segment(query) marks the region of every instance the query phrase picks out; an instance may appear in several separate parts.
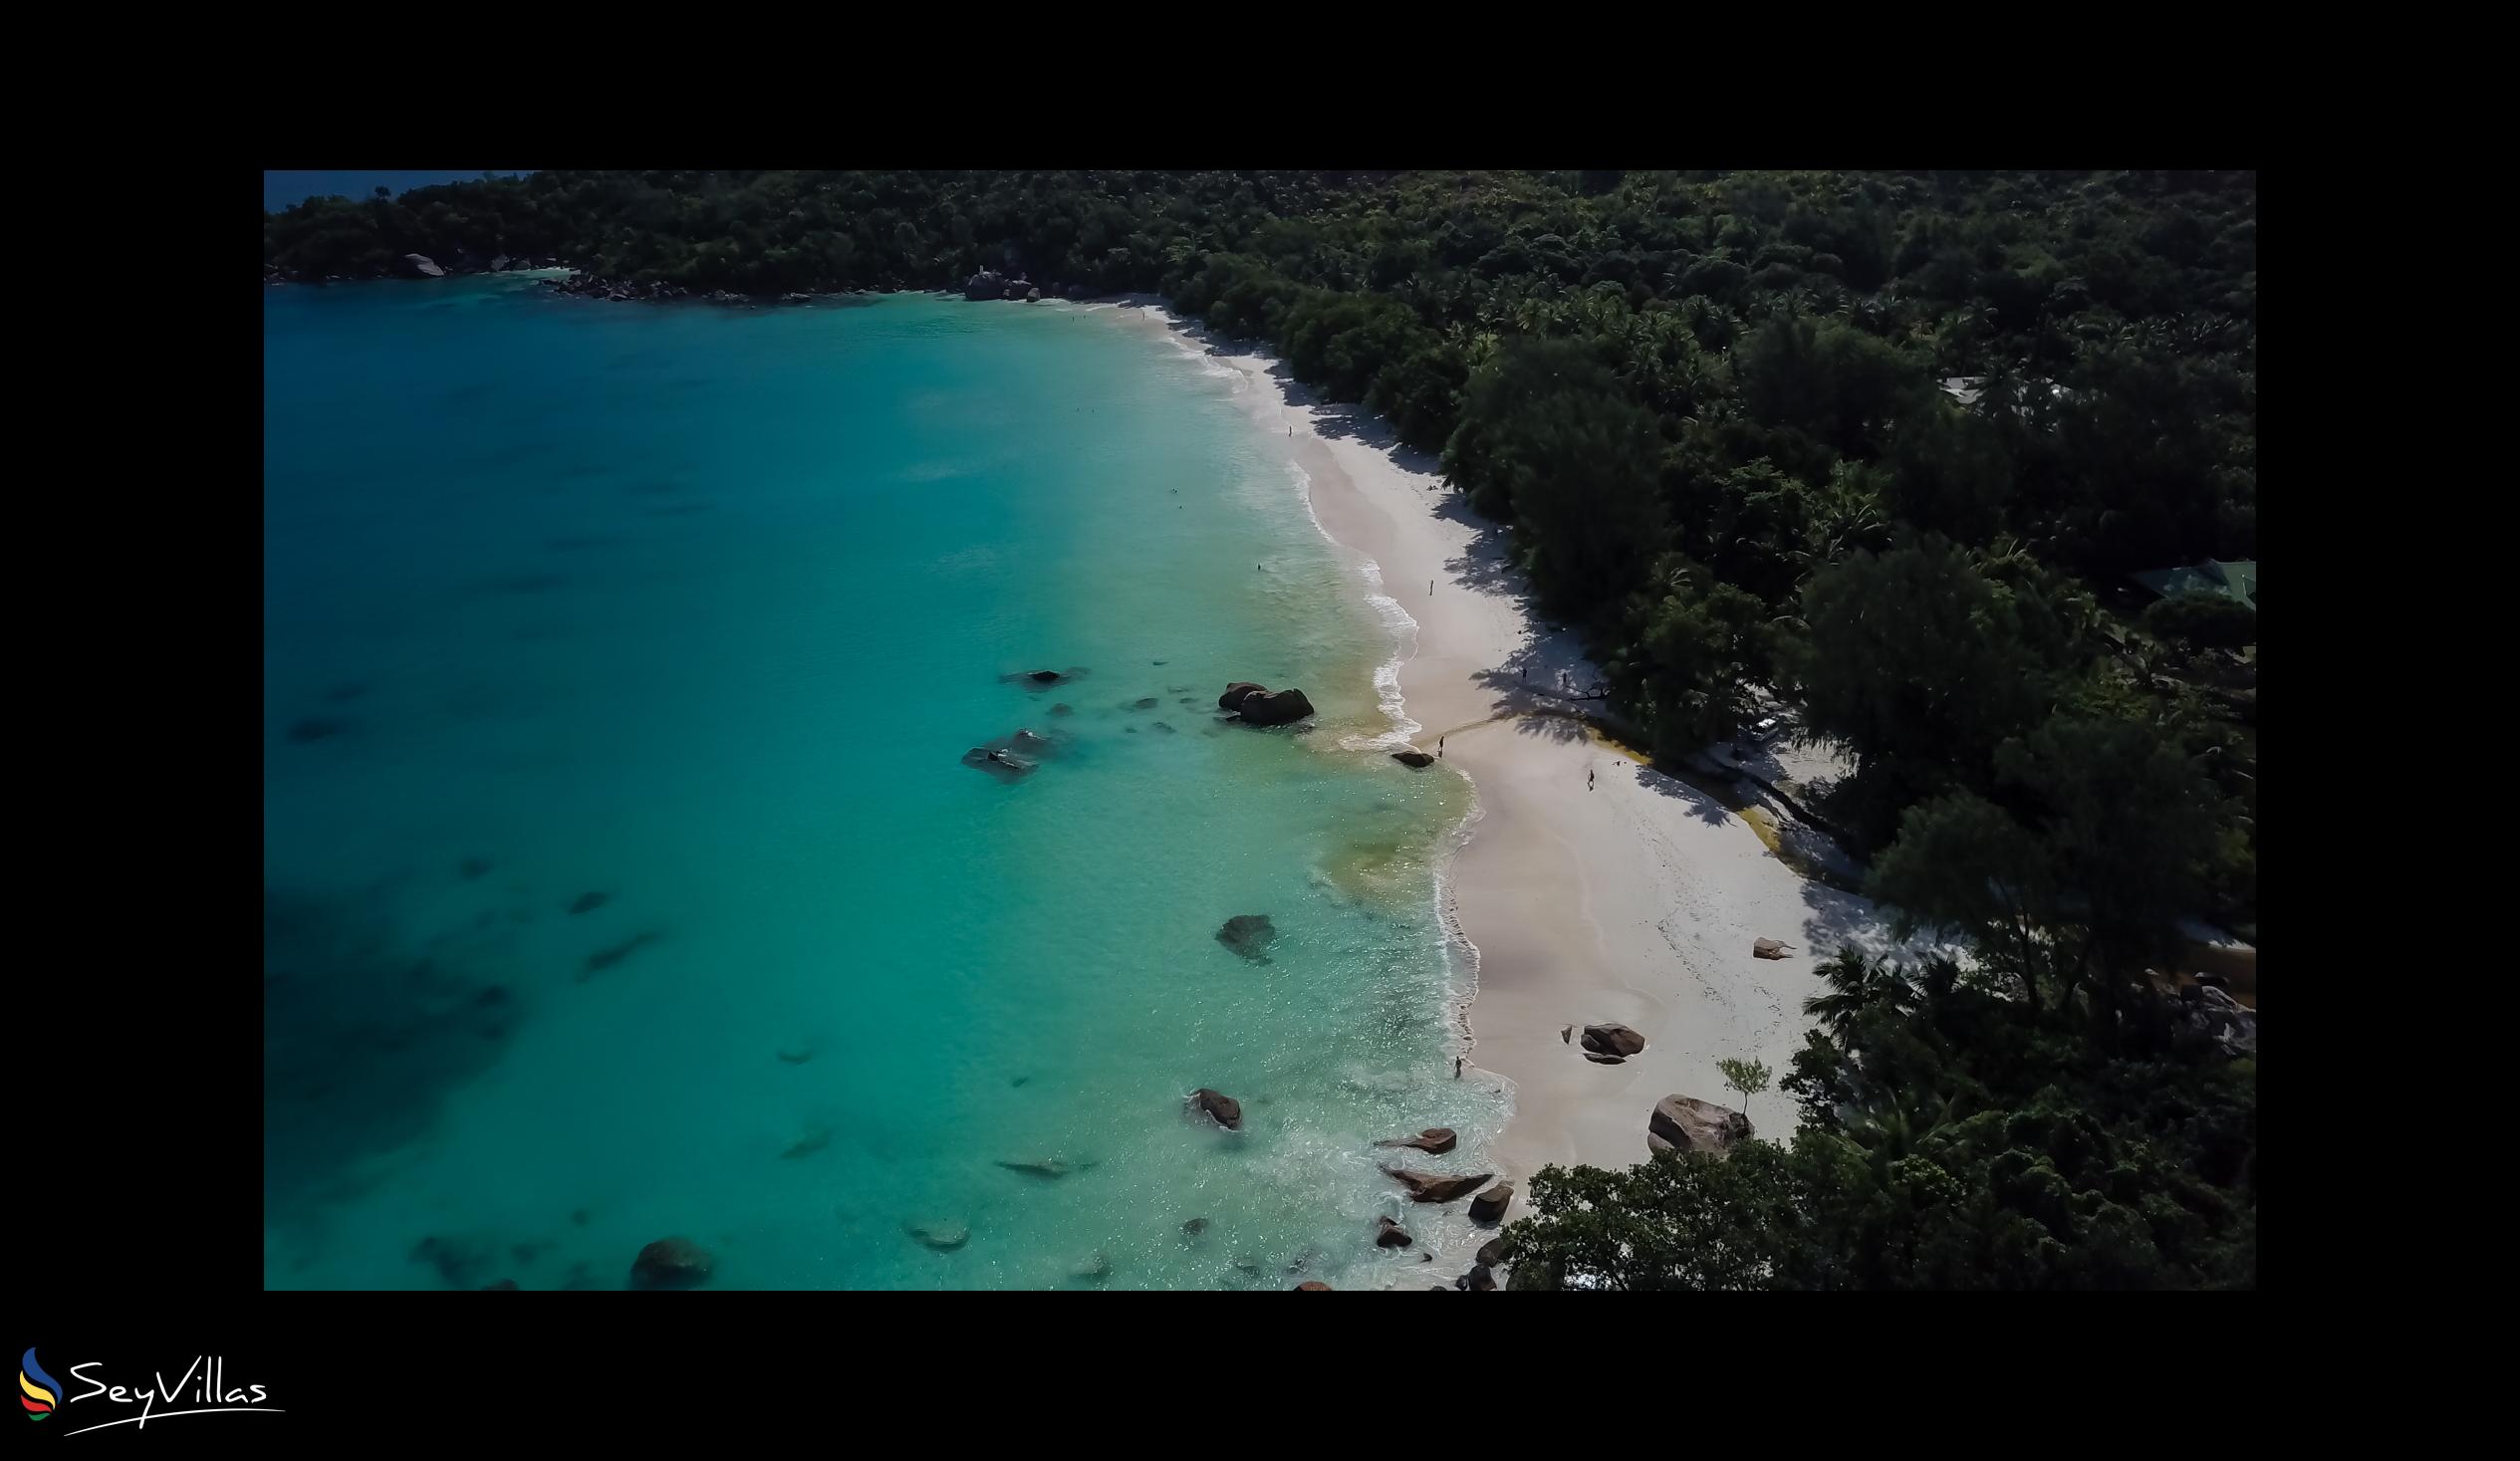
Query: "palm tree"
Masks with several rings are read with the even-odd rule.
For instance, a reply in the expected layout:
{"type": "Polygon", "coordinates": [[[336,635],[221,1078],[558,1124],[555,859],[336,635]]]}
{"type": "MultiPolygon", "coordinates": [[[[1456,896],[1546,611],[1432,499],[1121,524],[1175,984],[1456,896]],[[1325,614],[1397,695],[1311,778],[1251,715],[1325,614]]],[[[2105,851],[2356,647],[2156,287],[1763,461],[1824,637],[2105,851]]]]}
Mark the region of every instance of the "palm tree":
{"type": "Polygon", "coordinates": [[[1926,960],[1916,977],[1915,983],[1924,1006],[1929,1009],[1947,999],[1958,986],[1962,971],[1957,961],[1948,955],[1936,955],[1926,960]]]}
{"type": "Polygon", "coordinates": [[[1879,1107],[1848,1127],[1848,1135],[1866,1150],[1877,1170],[1886,1170],[1890,1163],[1916,1152],[1921,1139],[1965,1115],[1966,1096],[1900,1092],[1891,1094],[1879,1107]]]}
{"type": "Polygon", "coordinates": [[[1817,967],[1828,986],[1828,992],[1806,999],[1802,1012],[1826,1024],[1842,1050],[1852,1050],[1854,1033],[1861,1020],[1875,1009],[1902,1015],[1913,1009],[1918,995],[1904,970],[1883,957],[1869,957],[1850,945],[1817,967]]]}

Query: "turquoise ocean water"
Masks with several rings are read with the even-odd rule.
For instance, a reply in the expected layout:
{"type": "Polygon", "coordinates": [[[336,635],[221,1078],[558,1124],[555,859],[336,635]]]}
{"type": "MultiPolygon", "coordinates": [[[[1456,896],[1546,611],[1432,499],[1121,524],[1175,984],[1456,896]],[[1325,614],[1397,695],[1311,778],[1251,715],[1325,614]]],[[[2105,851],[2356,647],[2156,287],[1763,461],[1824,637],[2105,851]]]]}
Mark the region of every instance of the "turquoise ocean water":
{"type": "Polygon", "coordinates": [[[1396,650],[1357,562],[1319,535],[1284,452],[1213,365],[1091,311],[900,298],[772,310],[590,305],[503,279],[266,291],[266,1278],[272,1288],[621,1287],[642,1244],[682,1235],[714,1254],[713,1288],[1241,1288],[1418,1286],[1461,1272],[1478,1238],[1452,1213],[1402,1205],[1370,1143],[1430,1124],[1458,1128],[1462,1150],[1412,1165],[1466,1171],[1506,1113],[1499,1096],[1451,1077],[1458,996],[1436,916],[1435,869],[1470,800],[1459,779],[1390,762],[1373,675],[1396,650]],[[1310,734],[1220,724],[1214,697],[1241,678],[1304,686],[1323,711],[1310,734]],[[1013,785],[961,763],[965,750],[1023,726],[1053,738],[1039,769],[1013,785]],[[1184,1118],[1181,1096],[1207,1085],[1243,1101],[1240,1135],[1184,1118]],[[1221,922],[1266,913],[1278,932],[1261,964],[1217,942],[1221,922]],[[1433,1266],[1372,1245],[1385,1213],[1442,1252],[1433,1266]],[[967,1228],[961,1248],[933,1252],[905,1224],[967,1228]],[[1043,666],[1083,674],[1046,690],[1003,677],[1043,666]]]}

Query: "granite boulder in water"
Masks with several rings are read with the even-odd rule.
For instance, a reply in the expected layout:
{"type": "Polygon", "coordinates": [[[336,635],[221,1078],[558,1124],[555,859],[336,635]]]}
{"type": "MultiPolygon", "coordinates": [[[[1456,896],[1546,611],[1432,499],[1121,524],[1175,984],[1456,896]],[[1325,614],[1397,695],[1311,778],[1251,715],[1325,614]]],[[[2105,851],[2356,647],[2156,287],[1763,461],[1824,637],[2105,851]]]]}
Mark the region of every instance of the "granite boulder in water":
{"type": "Polygon", "coordinates": [[[1241,1106],[1235,1098],[1202,1087],[1189,1096],[1189,1106],[1211,1117],[1226,1130],[1241,1130],[1241,1106]]]}
{"type": "Polygon", "coordinates": [[[1374,1143],[1379,1147],[1407,1147],[1438,1155],[1452,1151],[1457,1143],[1457,1134],[1451,1128],[1428,1128],[1411,1137],[1385,1140],[1374,1143]]]}
{"type": "Polygon", "coordinates": [[[1398,1168],[1385,1167],[1384,1171],[1400,1182],[1409,1189],[1412,1200],[1422,1203],[1445,1203],[1469,1194],[1492,1179],[1492,1173],[1457,1176],[1416,1172],[1398,1168]]]}
{"type": "Polygon", "coordinates": [[[1276,934],[1269,915],[1234,915],[1226,921],[1215,936],[1219,942],[1247,960],[1257,963],[1269,963],[1266,950],[1276,934]]]}
{"type": "Polygon", "coordinates": [[[1302,690],[1294,688],[1271,691],[1262,686],[1237,681],[1220,698],[1220,706],[1238,714],[1245,724],[1267,727],[1291,724],[1314,714],[1316,709],[1302,690]]]}

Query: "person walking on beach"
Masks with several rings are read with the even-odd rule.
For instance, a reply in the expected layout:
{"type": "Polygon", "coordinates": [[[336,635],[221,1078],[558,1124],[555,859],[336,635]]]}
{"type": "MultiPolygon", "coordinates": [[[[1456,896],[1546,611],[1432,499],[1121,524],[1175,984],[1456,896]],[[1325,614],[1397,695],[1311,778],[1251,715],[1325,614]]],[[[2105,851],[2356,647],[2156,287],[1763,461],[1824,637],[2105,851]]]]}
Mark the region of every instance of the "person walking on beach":
{"type": "Polygon", "coordinates": [[[1588,768],[1588,792],[1594,788],[1595,773],[1592,769],[1588,768]]]}
{"type": "Polygon", "coordinates": [[[1445,737],[1439,734],[1438,752],[1439,760],[1443,754],[1445,737]]]}
{"type": "Polygon", "coordinates": [[[1455,1080],[1460,1079],[1461,1075],[1463,1062],[1462,1059],[1457,1057],[1455,1065],[1455,1080]]]}

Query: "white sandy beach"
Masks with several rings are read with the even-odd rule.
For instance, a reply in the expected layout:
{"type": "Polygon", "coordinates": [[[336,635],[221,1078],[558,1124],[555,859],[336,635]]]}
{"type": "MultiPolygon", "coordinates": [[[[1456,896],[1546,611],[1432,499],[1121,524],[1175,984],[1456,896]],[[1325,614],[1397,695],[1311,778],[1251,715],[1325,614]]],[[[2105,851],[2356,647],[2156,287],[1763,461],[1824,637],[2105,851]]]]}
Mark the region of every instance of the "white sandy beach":
{"type": "MultiPolygon", "coordinates": [[[[1701,791],[1650,770],[1538,691],[1594,692],[1602,679],[1570,632],[1551,632],[1505,560],[1505,536],[1444,487],[1432,460],[1394,444],[1386,425],[1361,407],[1322,404],[1270,356],[1202,346],[1213,359],[1246,374],[1254,411],[1275,430],[1291,429],[1319,521],[1334,540],[1378,563],[1386,590],[1417,623],[1415,652],[1398,669],[1407,715],[1423,727],[1415,741],[1473,782],[1477,807],[1448,875],[1448,915],[1476,962],[1465,1077],[1510,1082],[1515,1114],[1489,1153],[1500,1175],[1527,1191],[1528,1176],[1550,1162],[1624,1166],[1646,1158],[1646,1120],[1660,1096],[1680,1093],[1739,1107],[1715,1068],[1718,1058],[1757,1058],[1782,1079],[1810,1024],[1800,1004],[1821,987],[1813,965],[1847,943],[1890,947],[1889,921],[1865,900],[1802,877],[1770,852],[1750,824],[1701,791]],[[1646,1051],[1619,1066],[1593,1065],[1561,1031],[1601,1021],[1628,1024],[1648,1040],[1646,1051]],[[1765,936],[1796,946],[1782,962],[1754,958],[1751,943],[1765,936]]],[[[1759,1133],[1782,1138],[1795,1126],[1794,1102],[1773,1089],[1748,1103],[1759,1133]]],[[[1117,313],[1199,344],[1200,334],[1139,299],[1117,313]]]]}

